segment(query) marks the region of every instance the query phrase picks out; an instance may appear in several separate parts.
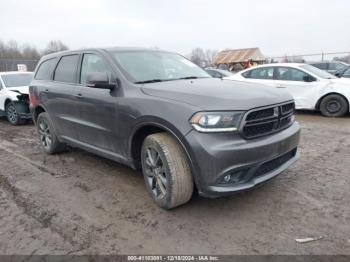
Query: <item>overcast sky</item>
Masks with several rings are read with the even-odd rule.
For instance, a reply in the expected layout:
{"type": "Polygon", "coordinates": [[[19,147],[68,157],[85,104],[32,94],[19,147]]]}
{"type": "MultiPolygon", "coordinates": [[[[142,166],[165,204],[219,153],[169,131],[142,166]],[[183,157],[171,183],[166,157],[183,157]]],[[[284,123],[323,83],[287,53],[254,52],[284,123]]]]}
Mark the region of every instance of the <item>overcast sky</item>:
{"type": "Polygon", "coordinates": [[[0,0],[1,5],[0,20],[0,39],[4,41],[15,40],[21,43],[29,43],[43,49],[51,39],[60,39],[72,49],[84,47],[126,46],[159,47],[166,50],[175,51],[186,55],[195,47],[215,49],[255,47],[260,47],[264,55],[286,55],[325,51],[350,51],[350,33],[349,29],[350,21],[350,1],[346,0],[234,0],[103,0],[96,1],[79,0],[0,0]]]}

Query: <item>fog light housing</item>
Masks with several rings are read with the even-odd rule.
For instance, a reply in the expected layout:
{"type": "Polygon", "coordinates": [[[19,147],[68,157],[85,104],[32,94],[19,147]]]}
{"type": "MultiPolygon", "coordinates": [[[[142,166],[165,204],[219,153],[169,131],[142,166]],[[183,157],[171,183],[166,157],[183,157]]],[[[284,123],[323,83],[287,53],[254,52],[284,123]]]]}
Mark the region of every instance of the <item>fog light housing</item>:
{"type": "Polygon", "coordinates": [[[234,171],[236,172],[231,172],[227,174],[224,175],[221,180],[221,184],[235,184],[243,181],[245,176],[247,172],[247,171],[245,168],[244,170],[234,171]]]}

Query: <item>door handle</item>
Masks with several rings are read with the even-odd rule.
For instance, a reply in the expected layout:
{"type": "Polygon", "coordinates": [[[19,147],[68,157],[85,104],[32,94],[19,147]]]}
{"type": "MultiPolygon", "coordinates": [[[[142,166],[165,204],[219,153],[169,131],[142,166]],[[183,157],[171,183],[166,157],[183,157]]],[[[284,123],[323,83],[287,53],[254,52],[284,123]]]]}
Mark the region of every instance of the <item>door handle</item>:
{"type": "Polygon", "coordinates": [[[45,93],[49,92],[49,89],[45,89],[44,92],[47,92],[45,93]]]}
{"type": "Polygon", "coordinates": [[[76,96],[74,97],[81,98],[83,97],[81,93],[79,93],[75,95],[76,96]]]}
{"type": "Polygon", "coordinates": [[[278,85],[275,87],[280,88],[287,88],[284,86],[278,85]]]}

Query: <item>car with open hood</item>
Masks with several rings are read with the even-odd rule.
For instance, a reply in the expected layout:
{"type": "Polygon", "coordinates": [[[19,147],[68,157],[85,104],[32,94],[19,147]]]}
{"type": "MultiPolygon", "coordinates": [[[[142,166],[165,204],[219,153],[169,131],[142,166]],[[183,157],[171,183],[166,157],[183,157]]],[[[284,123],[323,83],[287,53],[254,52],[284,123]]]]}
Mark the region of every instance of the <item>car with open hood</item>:
{"type": "Polygon", "coordinates": [[[26,122],[26,120],[31,119],[31,115],[29,111],[29,85],[33,77],[33,72],[22,72],[14,71],[12,72],[0,72],[0,116],[6,116],[8,120],[11,124],[16,125],[26,122]]]}

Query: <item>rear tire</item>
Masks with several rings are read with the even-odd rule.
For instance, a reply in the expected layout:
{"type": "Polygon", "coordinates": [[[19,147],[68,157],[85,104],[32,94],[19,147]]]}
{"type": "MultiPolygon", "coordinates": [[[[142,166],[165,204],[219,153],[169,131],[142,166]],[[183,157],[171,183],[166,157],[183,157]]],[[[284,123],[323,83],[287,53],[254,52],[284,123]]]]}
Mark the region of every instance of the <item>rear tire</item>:
{"type": "Polygon", "coordinates": [[[193,180],[186,154],[181,146],[173,137],[166,133],[156,133],[146,137],[143,143],[141,151],[141,158],[142,170],[147,189],[156,204],[162,208],[166,209],[170,209],[183,204],[189,201],[193,192],[193,180]]]}
{"type": "Polygon", "coordinates": [[[340,117],[344,115],[348,112],[348,103],[345,98],[339,95],[335,94],[331,94],[323,98],[320,104],[320,110],[323,115],[329,117],[340,117]]]}
{"type": "Polygon", "coordinates": [[[21,119],[13,102],[9,102],[6,106],[5,112],[6,110],[6,115],[7,119],[11,125],[20,125],[25,123],[26,122],[25,119],[21,119]]]}
{"type": "Polygon", "coordinates": [[[61,152],[65,150],[65,144],[61,143],[58,139],[48,115],[45,111],[39,114],[39,115],[36,122],[36,126],[40,144],[43,148],[44,151],[48,154],[53,154],[61,152]]]}

